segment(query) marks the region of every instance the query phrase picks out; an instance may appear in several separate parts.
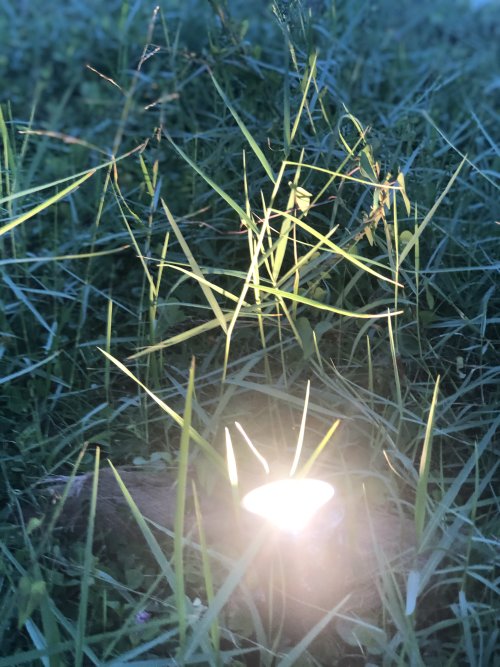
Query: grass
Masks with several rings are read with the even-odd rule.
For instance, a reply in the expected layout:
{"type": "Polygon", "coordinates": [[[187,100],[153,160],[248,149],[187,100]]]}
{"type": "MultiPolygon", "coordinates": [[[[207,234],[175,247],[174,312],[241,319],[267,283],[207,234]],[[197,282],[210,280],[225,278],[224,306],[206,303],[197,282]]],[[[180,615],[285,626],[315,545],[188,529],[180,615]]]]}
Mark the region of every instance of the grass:
{"type": "MultiPolygon", "coordinates": [[[[256,3],[250,16],[243,3],[166,2],[157,11],[141,2],[46,2],[44,12],[6,0],[0,17],[1,61],[6,73],[0,100],[0,232],[2,499],[0,535],[0,665],[259,665],[498,665],[498,427],[499,423],[498,202],[498,9],[493,2],[476,11],[457,2],[386,3],[256,3]],[[219,500],[216,523],[241,525],[230,540],[211,539],[210,499],[228,485],[223,428],[238,420],[275,469],[291,467],[308,379],[311,383],[301,469],[331,480],[344,510],[344,546],[324,529],[290,547],[259,531],[247,532],[237,509],[219,500]],[[82,532],[60,529],[65,506],[81,473],[102,470],[109,460],[128,511],[125,530],[99,529],[101,473],[94,476],[82,532]],[[177,513],[171,526],[152,524],[119,474],[125,464],[162,470],[177,492],[177,513]],[[360,596],[355,576],[346,592],[327,593],[350,575],[335,554],[367,539],[376,605],[360,596]],[[388,538],[379,519],[383,514],[412,526],[417,551],[408,558],[409,543],[388,538]],[[45,482],[62,476],[69,480],[53,508],[40,491],[45,482]],[[275,557],[262,562],[270,542],[275,557]]],[[[243,485],[252,479],[254,464],[242,439],[234,443],[243,485]]]]}

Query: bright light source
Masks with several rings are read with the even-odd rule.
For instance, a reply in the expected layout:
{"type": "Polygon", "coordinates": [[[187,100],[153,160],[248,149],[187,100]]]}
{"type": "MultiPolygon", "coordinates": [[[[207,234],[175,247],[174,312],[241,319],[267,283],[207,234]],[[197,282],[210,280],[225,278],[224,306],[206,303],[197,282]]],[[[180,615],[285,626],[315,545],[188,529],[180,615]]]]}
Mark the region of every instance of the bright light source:
{"type": "Polygon", "coordinates": [[[242,505],[245,509],[266,519],[282,530],[293,533],[298,533],[304,528],[317,511],[333,497],[334,489],[328,482],[312,479],[285,479],[266,484],[251,491],[243,498],[242,505]]]}

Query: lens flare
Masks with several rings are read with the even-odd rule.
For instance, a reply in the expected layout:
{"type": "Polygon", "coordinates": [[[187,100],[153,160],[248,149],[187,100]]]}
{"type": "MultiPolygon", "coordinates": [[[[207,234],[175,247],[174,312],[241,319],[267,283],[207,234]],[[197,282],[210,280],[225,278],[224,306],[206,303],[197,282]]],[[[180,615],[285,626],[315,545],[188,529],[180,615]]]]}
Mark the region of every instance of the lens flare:
{"type": "Polygon", "coordinates": [[[283,531],[297,533],[304,529],[316,512],[334,496],[334,489],[328,482],[312,479],[285,479],[272,482],[256,488],[246,494],[242,501],[242,506],[248,511],[263,517],[283,531]]]}

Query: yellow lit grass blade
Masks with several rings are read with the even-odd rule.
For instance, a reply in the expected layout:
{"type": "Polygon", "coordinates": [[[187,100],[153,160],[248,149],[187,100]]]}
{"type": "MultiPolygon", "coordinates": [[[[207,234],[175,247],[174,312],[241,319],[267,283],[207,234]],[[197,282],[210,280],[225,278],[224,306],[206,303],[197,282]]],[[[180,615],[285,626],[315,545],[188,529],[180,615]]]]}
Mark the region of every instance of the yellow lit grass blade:
{"type": "Polygon", "coordinates": [[[223,331],[227,333],[227,325],[224,316],[211,288],[205,283],[203,273],[199,267],[181,231],[163,198],[162,197],[161,201],[164,212],[185,255],[191,267],[192,271],[199,280],[201,288],[211,308],[223,331]]]}
{"type": "MultiPolygon", "coordinates": [[[[223,371],[223,380],[227,379],[226,378],[232,334],[248,291],[251,287],[255,290],[261,290],[259,279],[259,284],[251,283],[252,277],[258,269],[259,259],[264,241],[269,232],[269,220],[271,212],[271,207],[262,206],[265,212],[261,225],[261,229],[258,234],[254,224],[249,228],[256,234],[257,238],[255,245],[251,246],[252,255],[250,264],[238,302],[233,312],[230,324],[227,332],[223,371]]],[[[284,173],[284,169],[285,161],[282,164],[271,195],[271,206],[275,199],[279,191],[284,173]]],[[[260,296],[257,291],[257,295],[260,300],[260,296]]]]}
{"type": "Polygon", "coordinates": [[[260,290],[281,298],[286,299],[309,306],[318,310],[323,310],[345,316],[361,319],[377,319],[400,314],[404,311],[393,311],[378,313],[367,313],[343,310],[298,294],[284,291],[274,287],[259,285],[260,290]]]}
{"type": "Polygon", "coordinates": [[[316,72],[316,65],[318,54],[317,52],[313,54],[312,59],[309,66],[310,68],[309,75],[305,86],[304,87],[302,98],[300,103],[298,112],[293,125],[291,133],[290,143],[293,143],[296,133],[298,129],[304,107],[306,103],[308,93],[312,79],[316,72]]]}
{"type": "Polygon", "coordinates": [[[269,222],[269,213],[266,211],[266,215],[262,223],[262,227],[260,231],[253,251],[253,255],[241,293],[235,308],[232,314],[231,320],[227,331],[223,372],[223,378],[225,381],[227,370],[232,334],[248,291],[250,287],[261,290],[260,284],[252,284],[251,280],[258,263],[258,259],[261,251],[263,242],[268,230],[269,222]]]}
{"type": "MultiPolygon", "coordinates": [[[[98,347],[99,351],[108,359],[112,362],[126,375],[141,387],[159,406],[166,413],[182,428],[184,423],[183,418],[140,381],[125,365],[103,349],[98,347]]],[[[222,470],[224,470],[224,460],[208,441],[204,438],[190,425],[189,430],[190,436],[216,465],[222,470]]]]}
{"type": "Polygon", "coordinates": [[[281,215],[286,216],[298,226],[315,238],[321,241],[322,244],[354,265],[364,271],[376,277],[381,280],[386,281],[392,284],[402,286],[390,278],[376,271],[369,266],[365,264],[356,257],[334,243],[328,238],[300,219],[289,213],[273,209],[272,212],[281,215]]]}
{"type": "MultiPolygon", "coordinates": [[[[264,361],[264,370],[267,382],[271,382],[271,372],[268,355],[267,347],[267,343],[264,325],[264,320],[261,308],[261,298],[258,289],[254,289],[254,298],[257,309],[257,318],[260,340],[262,348],[264,361]]],[[[251,206],[249,194],[246,154],[243,150],[243,178],[245,201],[245,209],[249,217],[251,217],[251,206]]],[[[255,236],[250,226],[247,231],[248,244],[251,261],[255,250],[256,242],[255,236]]],[[[260,284],[259,266],[256,264],[254,269],[253,278],[256,285],[260,284]]],[[[281,170],[278,177],[280,181],[282,176],[281,170]]]]}
{"type": "Polygon", "coordinates": [[[303,411],[299,433],[298,439],[293,462],[289,473],[290,477],[293,477],[297,469],[303,445],[304,436],[305,432],[305,427],[310,391],[310,380],[308,380],[307,385],[303,411]]]}
{"type": "Polygon", "coordinates": [[[378,184],[366,179],[361,178],[340,172],[340,171],[331,170],[311,164],[300,163],[293,161],[287,161],[283,164],[287,166],[297,166],[300,164],[304,168],[326,174],[334,179],[337,178],[347,181],[353,182],[372,187],[376,187],[388,190],[400,191],[400,188],[399,184],[393,185],[383,184],[378,184]]]}
{"type": "MultiPolygon", "coordinates": [[[[130,356],[129,359],[135,359],[140,357],[175,345],[211,330],[219,327],[219,323],[217,319],[212,319],[212,320],[175,335],[170,338],[153,345],[149,346],[130,356]]],[[[228,323],[233,317],[233,311],[224,316],[228,323]]],[[[246,312],[247,317],[250,313],[246,312]]]]}
{"type": "Polygon", "coordinates": [[[174,530],[174,567],[176,582],[175,594],[178,619],[180,645],[179,649],[181,656],[184,649],[187,621],[184,579],[183,546],[183,541],[187,478],[187,473],[189,458],[189,446],[192,411],[192,400],[194,392],[194,380],[195,362],[193,357],[190,367],[188,385],[186,394],[184,414],[180,445],[177,478],[176,508],[174,530]]]}
{"type": "Polygon", "coordinates": [[[438,376],[436,381],[429,413],[420,463],[416,494],[415,507],[415,524],[417,537],[420,541],[424,528],[426,512],[426,505],[428,490],[428,482],[430,466],[432,442],[434,419],[440,380],[440,376],[438,376]]]}
{"type": "MultiPolygon", "coordinates": [[[[283,218],[278,238],[275,245],[275,251],[273,261],[273,266],[272,277],[277,282],[284,259],[289,236],[292,226],[292,221],[290,216],[285,215],[283,218]]],[[[292,186],[292,188],[287,201],[286,210],[288,210],[292,208],[295,196],[294,195],[294,190],[298,185],[300,176],[301,164],[297,167],[292,186]]],[[[303,149],[300,158],[300,162],[302,162],[304,151],[303,149]]]]}
{"type": "Polygon", "coordinates": [[[240,423],[236,421],[235,424],[237,428],[241,434],[252,452],[261,464],[263,467],[266,474],[270,474],[270,470],[268,462],[265,458],[258,450],[252,442],[240,423]]]}
{"type": "Polygon", "coordinates": [[[307,477],[313,466],[337,429],[340,423],[340,419],[337,419],[331,426],[326,434],[321,441],[317,446],[312,454],[304,465],[296,476],[300,478],[307,477]]]}
{"type": "Polygon", "coordinates": [[[80,178],[74,183],[68,186],[53,196],[24,213],[0,228],[0,236],[10,231],[27,220],[37,215],[62,199],[74,191],[94,174],[95,170],[94,169],[80,178]]]}
{"type": "Polygon", "coordinates": [[[236,460],[232,443],[232,441],[229,429],[225,427],[226,457],[228,475],[230,484],[233,489],[238,487],[238,476],[236,460]]]}

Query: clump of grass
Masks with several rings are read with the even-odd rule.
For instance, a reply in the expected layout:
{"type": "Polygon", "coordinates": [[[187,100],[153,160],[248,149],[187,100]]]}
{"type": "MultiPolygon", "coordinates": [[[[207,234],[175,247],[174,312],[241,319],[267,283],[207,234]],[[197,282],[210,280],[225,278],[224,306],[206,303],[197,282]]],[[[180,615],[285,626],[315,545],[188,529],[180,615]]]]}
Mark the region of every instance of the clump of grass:
{"type": "MultiPolygon", "coordinates": [[[[0,117],[0,230],[2,286],[0,382],[5,390],[0,427],[4,436],[1,565],[0,664],[138,664],[237,664],[252,659],[265,664],[335,664],[350,655],[382,664],[494,664],[498,657],[496,619],[498,464],[495,446],[499,410],[496,223],[498,149],[495,134],[497,10],[492,3],[479,12],[444,0],[394,11],[383,3],[377,13],[357,2],[329,7],[275,4],[274,19],[263,4],[258,18],[246,16],[244,5],[175,3],[148,16],[140,3],[65,3],[48,3],[45,13],[7,2],[9,70],[0,117]],[[312,379],[305,448],[323,448],[316,470],[332,480],[346,509],[345,540],[352,544],[369,535],[379,606],[359,604],[351,614],[346,603],[312,597],[309,627],[289,623],[295,588],[277,568],[262,609],[250,591],[260,538],[250,539],[240,553],[222,554],[206,543],[203,501],[197,509],[197,535],[184,532],[184,503],[189,473],[201,500],[220,482],[224,426],[237,418],[271,461],[289,461],[306,381],[312,379]],[[96,452],[118,464],[170,466],[178,477],[178,511],[167,549],[116,475],[142,539],[112,559],[93,537],[99,485],[96,452]],[[86,539],[64,540],[39,497],[39,480],[94,469],[86,539]],[[416,553],[401,568],[378,519],[382,513],[414,527],[416,553]],[[326,446],[322,438],[337,418],[342,423],[326,446]],[[43,40],[25,40],[26,33],[44,35],[43,40]]],[[[303,565],[306,571],[333,548],[321,530],[303,565]]],[[[251,462],[242,465],[251,479],[251,462]]]]}

